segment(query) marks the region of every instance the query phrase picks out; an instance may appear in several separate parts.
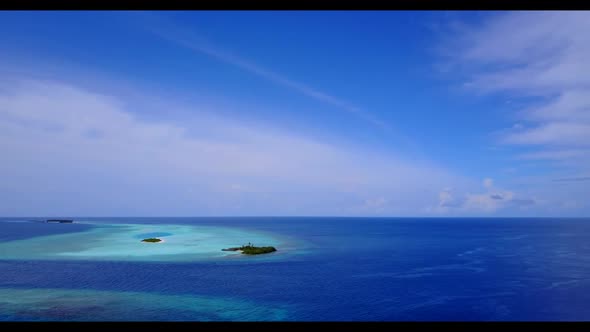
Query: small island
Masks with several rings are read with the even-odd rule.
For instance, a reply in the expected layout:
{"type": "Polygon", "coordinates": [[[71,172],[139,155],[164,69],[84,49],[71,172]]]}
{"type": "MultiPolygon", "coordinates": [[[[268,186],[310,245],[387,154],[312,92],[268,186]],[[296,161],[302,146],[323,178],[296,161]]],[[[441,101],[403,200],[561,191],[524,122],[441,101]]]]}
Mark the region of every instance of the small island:
{"type": "Polygon", "coordinates": [[[223,249],[221,250],[224,251],[241,251],[242,254],[251,255],[255,255],[269,253],[277,251],[277,250],[274,246],[257,247],[250,243],[247,244],[249,245],[244,245],[240,247],[234,247],[223,249]]]}
{"type": "Polygon", "coordinates": [[[146,242],[155,243],[160,242],[163,240],[156,238],[147,238],[140,241],[142,242],[146,242]]]}
{"type": "Polygon", "coordinates": [[[74,221],[70,219],[49,219],[45,221],[48,223],[73,223],[74,221]]]}

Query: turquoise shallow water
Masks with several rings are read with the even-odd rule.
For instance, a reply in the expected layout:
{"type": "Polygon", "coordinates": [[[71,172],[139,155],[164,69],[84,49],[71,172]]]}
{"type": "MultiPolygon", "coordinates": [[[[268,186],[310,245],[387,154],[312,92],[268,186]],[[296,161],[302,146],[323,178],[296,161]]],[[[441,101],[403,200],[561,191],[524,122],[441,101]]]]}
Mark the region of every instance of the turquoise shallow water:
{"type": "Polygon", "coordinates": [[[230,299],[222,297],[216,297],[181,295],[164,295],[142,292],[122,292],[70,289],[0,289],[0,316],[1,320],[48,321],[106,321],[110,320],[125,321],[137,321],[154,320],[158,321],[175,320],[208,321],[274,321],[288,319],[287,310],[275,305],[271,306],[249,301],[230,299]]]}
{"type": "Polygon", "coordinates": [[[161,261],[165,262],[207,260],[229,258],[243,259],[245,255],[238,252],[222,251],[223,248],[240,246],[249,242],[256,245],[267,246],[283,247],[279,256],[289,252],[289,248],[284,246],[280,237],[266,232],[241,229],[237,227],[223,227],[163,224],[159,225],[141,224],[107,224],[103,223],[93,224],[85,221],[85,224],[94,226],[86,231],[72,233],[49,235],[0,243],[0,259],[32,260],[52,259],[105,260],[128,261],[161,261]],[[142,242],[141,239],[158,236],[163,242],[154,243],[142,242]]]}

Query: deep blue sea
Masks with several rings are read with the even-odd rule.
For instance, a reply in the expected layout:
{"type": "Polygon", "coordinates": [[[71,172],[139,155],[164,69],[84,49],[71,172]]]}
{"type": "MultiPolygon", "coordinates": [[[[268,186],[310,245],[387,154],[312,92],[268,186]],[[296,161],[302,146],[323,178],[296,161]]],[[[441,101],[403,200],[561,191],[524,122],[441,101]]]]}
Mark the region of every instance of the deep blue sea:
{"type": "MultiPolygon", "coordinates": [[[[0,273],[0,320],[177,320],[404,321],[559,321],[590,320],[590,219],[562,219],[442,218],[438,219],[386,218],[73,218],[85,222],[72,224],[49,224],[35,221],[45,218],[0,218],[0,273]],[[187,255],[177,261],[172,254],[159,259],[128,254],[97,259],[81,254],[82,246],[92,241],[93,230],[103,225],[144,224],[161,231],[160,236],[174,234],[165,225],[187,225],[240,230],[248,234],[262,234],[258,241],[280,239],[277,253],[250,257],[237,256],[194,259],[187,255]],[[28,249],[45,243],[69,248],[70,256],[43,256],[39,252],[52,250],[40,247],[28,249]],[[82,244],[75,244],[77,233],[82,244]]],[[[88,253],[99,257],[107,244],[96,242],[88,253]]],[[[174,242],[171,236],[167,243],[144,245],[152,251],[174,242]]],[[[178,232],[187,232],[185,228],[174,228],[178,232]]],[[[120,254],[122,249],[115,249],[112,255],[120,254]]],[[[213,234],[202,241],[213,241],[213,234]]],[[[129,245],[139,245],[136,238],[129,245]]]]}

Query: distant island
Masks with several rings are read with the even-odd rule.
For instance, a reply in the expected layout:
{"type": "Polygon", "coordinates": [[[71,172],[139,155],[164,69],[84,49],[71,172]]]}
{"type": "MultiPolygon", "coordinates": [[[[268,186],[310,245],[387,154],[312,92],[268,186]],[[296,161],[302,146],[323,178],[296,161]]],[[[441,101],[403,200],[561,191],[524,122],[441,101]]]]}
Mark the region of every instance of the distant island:
{"type": "Polygon", "coordinates": [[[163,240],[156,238],[147,238],[140,241],[143,242],[148,242],[153,243],[160,242],[163,240]]]}
{"type": "Polygon", "coordinates": [[[45,221],[48,223],[73,223],[73,220],[67,219],[49,219],[45,221]]]}
{"type": "Polygon", "coordinates": [[[255,255],[269,253],[277,251],[276,247],[271,246],[257,247],[250,243],[247,244],[249,245],[244,245],[240,247],[234,247],[223,249],[221,250],[224,251],[241,251],[242,254],[251,255],[255,255]]]}

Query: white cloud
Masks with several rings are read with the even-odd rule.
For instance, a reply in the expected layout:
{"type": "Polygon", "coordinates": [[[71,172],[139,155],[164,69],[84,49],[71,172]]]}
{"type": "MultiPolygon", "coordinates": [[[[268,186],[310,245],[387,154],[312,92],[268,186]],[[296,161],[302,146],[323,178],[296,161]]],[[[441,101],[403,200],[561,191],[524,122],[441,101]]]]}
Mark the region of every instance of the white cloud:
{"type": "Polygon", "coordinates": [[[582,121],[587,122],[590,118],[590,97],[587,93],[587,89],[566,89],[559,95],[548,103],[543,105],[526,110],[526,115],[530,117],[532,120],[543,121],[551,120],[560,121],[582,121]]]}
{"type": "Polygon", "coordinates": [[[448,203],[452,201],[453,199],[451,192],[451,189],[445,189],[439,193],[439,196],[440,206],[446,206],[447,204],[448,203]]]}
{"type": "Polygon", "coordinates": [[[470,77],[468,87],[474,91],[485,93],[505,93],[512,99],[525,96],[527,107],[522,108],[516,115],[519,125],[504,131],[500,142],[536,149],[523,155],[524,159],[541,159],[567,161],[579,173],[590,171],[590,158],[580,158],[580,153],[587,154],[586,149],[590,144],[590,60],[590,28],[590,12],[578,11],[520,12],[492,13],[484,23],[461,27],[461,37],[453,44],[455,51],[452,61],[456,68],[464,68],[470,77]]]}
{"type": "Polygon", "coordinates": [[[344,214],[355,213],[354,209],[342,210],[342,206],[366,204],[376,210],[390,203],[404,208],[395,213],[411,215],[429,203],[428,192],[435,193],[435,188],[461,180],[437,166],[406,161],[401,158],[321,142],[268,127],[248,125],[224,118],[216,118],[199,111],[197,105],[193,118],[178,122],[141,118],[141,112],[132,112],[138,105],[115,94],[104,95],[63,82],[10,78],[0,79],[0,154],[3,158],[0,168],[3,180],[0,184],[0,215],[63,214],[82,215],[169,215],[344,214]],[[367,201],[365,197],[378,197],[367,201]]]}
{"type": "Polygon", "coordinates": [[[511,191],[495,191],[493,192],[487,192],[480,194],[467,194],[466,199],[462,207],[466,210],[473,210],[477,211],[480,210],[486,212],[493,212],[505,206],[507,201],[508,203],[513,199],[514,195],[511,191]]]}
{"type": "Polygon", "coordinates": [[[372,199],[367,199],[364,204],[368,207],[373,208],[380,208],[387,203],[387,199],[386,199],[383,197],[380,197],[372,199]]]}
{"type": "Polygon", "coordinates": [[[586,87],[590,82],[590,77],[579,74],[590,70],[590,64],[585,60],[590,50],[587,34],[579,32],[590,29],[589,12],[571,12],[512,12],[495,15],[481,25],[463,30],[460,60],[487,66],[490,70],[476,77],[473,82],[477,88],[489,91],[506,90],[517,90],[535,95],[541,95],[565,88],[586,87]]]}
{"type": "Polygon", "coordinates": [[[578,149],[571,149],[565,150],[560,149],[556,150],[549,150],[527,153],[521,155],[520,157],[523,159],[531,159],[560,160],[583,159],[590,159],[590,150],[578,149]]]}
{"type": "Polygon", "coordinates": [[[458,214],[481,213],[492,213],[506,209],[524,209],[537,204],[537,200],[520,195],[516,195],[513,191],[506,190],[494,187],[493,180],[489,178],[485,178],[481,183],[486,190],[482,193],[472,193],[468,192],[458,196],[453,190],[448,188],[443,190],[439,193],[439,205],[437,211],[445,213],[453,212],[458,214]]]}
{"type": "Polygon", "coordinates": [[[359,206],[353,206],[347,210],[353,215],[391,215],[395,216],[396,208],[387,198],[380,196],[365,199],[363,203],[359,206]]]}
{"type": "Polygon", "coordinates": [[[590,146],[590,123],[586,124],[585,123],[549,122],[549,123],[519,132],[508,134],[503,140],[508,143],[528,145],[565,146],[566,147],[590,146]]]}

